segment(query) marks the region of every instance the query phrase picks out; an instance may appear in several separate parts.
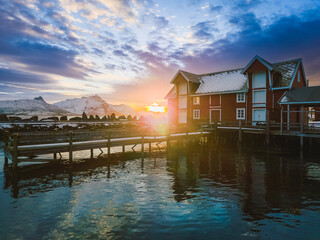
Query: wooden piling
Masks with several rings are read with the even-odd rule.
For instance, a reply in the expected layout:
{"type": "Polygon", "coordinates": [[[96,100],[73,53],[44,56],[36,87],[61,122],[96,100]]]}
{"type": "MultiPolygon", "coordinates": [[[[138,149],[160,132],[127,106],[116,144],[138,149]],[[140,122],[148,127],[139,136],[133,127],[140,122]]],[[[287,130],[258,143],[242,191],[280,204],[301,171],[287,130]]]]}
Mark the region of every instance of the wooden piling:
{"type": "Polygon", "coordinates": [[[18,134],[14,134],[13,137],[13,149],[12,160],[13,168],[17,168],[18,166],[18,134]]]}
{"type": "Polygon", "coordinates": [[[72,147],[73,143],[73,133],[71,130],[69,133],[69,164],[71,165],[73,162],[73,145],[72,147]]]}
{"type": "Polygon", "coordinates": [[[239,133],[237,134],[239,134],[238,138],[240,145],[242,142],[242,122],[240,119],[239,124],[239,133]]]}
{"type": "Polygon", "coordinates": [[[266,113],[266,145],[269,146],[270,140],[270,122],[269,111],[267,108],[266,113]]]}
{"type": "Polygon", "coordinates": [[[171,146],[170,145],[170,130],[168,127],[167,136],[167,147],[171,146]]]}
{"type": "Polygon", "coordinates": [[[142,132],[141,143],[141,150],[143,154],[144,152],[144,132],[142,132]]]}
{"type": "Polygon", "coordinates": [[[94,154],[93,153],[93,149],[90,149],[90,159],[93,159],[94,154]]]}
{"type": "Polygon", "coordinates": [[[107,145],[108,151],[107,149],[108,152],[107,153],[109,158],[111,152],[111,148],[110,150],[111,146],[111,141],[110,134],[110,130],[108,130],[108,147],[107,145]]]}
{"type": "Polygon", "coordinates": [[[125,153],[125,145],[122,145],[122,152],[125,153]]]}
{"type": "MultiPolygon", "coordinates": [[[[4,142],[5,148],[8,148],[8,143],[9,141],[8,136],[9,138],[9,133],[6,131],[4,134],[4,142]]],[[[7,168],[8,164],[8,159],[5,153],[5,165],[7,168]]]]}
{"type": "Polygon", "coordinates": [[[53,159],[56,160],[57,158],[57,153],[53,153],[53,159]]]}
{"type": "Polygon", "coordinates": [[[149,154],[151,154],[151,151],[152,147],[151,142],[149,142],[149,154]]]}

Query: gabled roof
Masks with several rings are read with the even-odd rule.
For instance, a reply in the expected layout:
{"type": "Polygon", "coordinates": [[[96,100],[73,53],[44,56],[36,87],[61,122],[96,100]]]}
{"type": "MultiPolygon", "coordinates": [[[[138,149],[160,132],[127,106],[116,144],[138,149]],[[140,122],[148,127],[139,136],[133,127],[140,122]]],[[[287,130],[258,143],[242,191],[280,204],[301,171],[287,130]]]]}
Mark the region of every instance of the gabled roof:
{"type": "Polygon", "coordinates": [[[176,78],[177,77],[179,73],[188,81],[192,82],[199,83],[199,75],[188,72],[187,71],[179,70],[175,75],[171,81],[170,83],[173,83],[176,78]]]}
{"type": "Polygon", "coordinates": [[[175,86],[173,87],[172,88],[166,96],[165,99],[174,98],[176,98],[177,94],[176,87],[175,86]]]}
{"type": "Polygon", "coordinates": [[[247,89],[247,76],[246,76],[240,73],[242,69],[234,69],[236,70],[231,70],[225,71],[206,74],[200,75],[201,76],[200,80],[201,84],[200,85],[196,91],[196,94],[219,93],[234,92],[239,91],[246,91],[247,89]]]}
{"type": "Polygon", "coordinates": [[[295,104],[304,105],[302,104],[309,105],[316,104],[320,105],[320,86],[314,86],[312,87],[308,87],[296,88],[288,90],[279,100],[279,104],[295,104]]]}
{"type": "Polygon", "coordinates": [[[243,74],[250,66],[256,59],[266,66],[269,70],[269,81],[272,90],[283,89],[288,89],[292,88],[293,82],[301,64],[302,69],[303,79],[306,84],[306,79],[301,59],[297,59],[293,60],[275,63],[272,64],[258,56],[255,56],[245,68],[241,69],[237,69],[218,72],[209,73],[205,74],[195,74],[185,71],[179,70],[174,77],[171,82],[173,84],[176,78],[180,73],[188,82],[199,83],[197,84],[191,84],[192,89],[190,91],[191,94],[201,94],[205,95],[210,94],[218,94],[236,92],[243,92],[247,91],[248,87],[248,81],[247,76],[243,74]],[[271,73],[275,77],[272,83],[270,80],[272,77],[271,73]]]}
{"type": "Polygon", "coordinates": [[[242,69],[241,73],[244,74],[255,61],[257,60],[259,61],[264,65],[271,71],[275,69],[275,67],[270,63],[257,55],[247,64],[247,66],[246,67],[242,69]]]}
{"type": "Polygon", "coordinates": [[[296,59],[294,60],[286,61],[272,64],[277,68],[279,74],[280,72],[282,77],[281,78],[279,82],[273,83],[273,88],[282,88],[287,87],[287,88],[291,87],[292,83],[293,82],[300,64],[301,63],[301,59],[296,59]]]}

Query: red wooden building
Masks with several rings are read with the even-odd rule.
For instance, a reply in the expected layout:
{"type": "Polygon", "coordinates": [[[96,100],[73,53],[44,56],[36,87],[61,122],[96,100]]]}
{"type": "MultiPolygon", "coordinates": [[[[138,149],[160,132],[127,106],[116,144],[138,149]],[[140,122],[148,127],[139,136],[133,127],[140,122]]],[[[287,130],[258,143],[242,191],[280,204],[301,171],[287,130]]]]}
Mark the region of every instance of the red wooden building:
{"type": "MultiPolygon", "coordinates": [[[[266,120],[266,110],[269,109],[269,117],[270,121],[279,122],[281,105],[277,101],[290,89],[302,87],[306,87],[307,83],[301,58],[284,62],[270,63],[256,55],[244,68],[204,74],[195,74],[180,70],[176,74],[170,83],[174,85],[166,97],[168,101],[168,113],[170,124],[188,124],[211,123],[215,121],[235,121],[242,120],[249,123],[254,122],[262,122],[266,120]]],[[[299,122],[299,115],[290,117],[290,122],[299,122]]],[[[286,115],[284,115],[282,120],[286,121],[286,115]]],[[[296,109],[293,105],[291,110],[296,109]]]]}

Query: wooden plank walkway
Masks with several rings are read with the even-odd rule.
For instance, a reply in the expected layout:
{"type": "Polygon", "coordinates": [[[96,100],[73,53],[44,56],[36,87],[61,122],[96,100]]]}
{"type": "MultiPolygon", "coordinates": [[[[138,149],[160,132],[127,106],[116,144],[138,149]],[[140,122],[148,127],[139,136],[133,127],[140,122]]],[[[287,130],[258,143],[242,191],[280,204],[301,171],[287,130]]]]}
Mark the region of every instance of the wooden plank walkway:
{"type": "Polygon", "coordinates": [[[52,161],[57,160],[61,160],[56,158],[56,153],[69,152],[69,160],[72,164],[72,153],[75,151],[91,150],[91,158],[93,155],[93,149],[108,148],[108,156],[110,153],[110,147],[122,146],[124,152],[124,146],[129,145],[136,145],[141,144],[141,151],[144,151],[144,145],[149,143],[149,150],[152,143],[156,143],[165,142],[170,143],[171,140],[184,139],[199,138],[208,136],[211,132],[193,132],[175,133],[157,136],[145,136],[123,137],[111,138],[109,133],[108,139],[98,139],[82,141],[73,141],[73,133],[69,132],[69,142],[63,141],[57,137],[55,142],[53,136],[47,136],[47,141],[43,135],[42,137],[44,142],[50,142],[52,143],[39,144],[39,138],[35,139],[35,143],[26,145],[22,140],[20,146],[18,140],[18,135],[12,135],[10,141],[5,141],[4,151],[5,157],[5,164],[8,164],[8,160],[11,160],[13,168],[18,167],[18,163],[23,162],[36,162],[38,159],[26,158],[18,158],[24,156],[34,156],[46,154],[54,154],[52,161]]]}

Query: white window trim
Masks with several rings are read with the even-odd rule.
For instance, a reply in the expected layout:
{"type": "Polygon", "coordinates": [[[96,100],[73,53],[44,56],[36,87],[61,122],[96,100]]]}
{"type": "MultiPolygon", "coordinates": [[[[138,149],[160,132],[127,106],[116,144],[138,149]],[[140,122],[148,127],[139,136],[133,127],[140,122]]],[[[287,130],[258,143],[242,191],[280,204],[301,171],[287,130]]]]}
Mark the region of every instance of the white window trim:
{"type": "Polygon", "coordinates": [[[210,120],[210,124],[214,124],[213,123],[211,119],[211,111],[220,111],[220,117],[219,121],[221,122],[221,109],[210,109],[210,114],[209,112],[210,116],[209,114],[210,120]]]}
{"type": "Polygon", "coordinates": [[[200,109],[194,109],[193,112],[193,119],[200,119],[200,109]],[[195,113],[198,112],[198,117],[195,116],[195,113]]]}
{"type": "Polygon", "coordinates": [[[266,89],[266,82],[267,78],[265,80],[265,82],[264,87],[254,87],[253,85],[254,75],[257,74],[265,73],[266,74],[266,78],[267,77],[267,73],[264,71],[260,71],[252,73],[252,80],[251,78],[252,81],[251,86],[252,84],[252,89],[266,89]]]}
{"type": "Polygon", "coordinates": [[[193,98],[193,105],[200,105],[200,96],[196,96],[194,97],[193,98]],[[196,97],[197,98],[199,99],[199,103],[195,102],[196,97]]]}
{"type": "Polygon", "coordinates": [[[265,107],[267,102],[267,97],[266,93],[267,95],[266,89],[259,89],[255,90],[252,90],[253,94],[252,92],[252,106],[255,107],[265,107]],[[259,91],[257,92],[261,91],[260,92],[264,91],[265,93],[266,98],[266,102],[264,103],[255,103],[254,100],[254,92],[255,92],[259,91]]]}
{"type": "Polygon", "coordinates": [[[297,79],[299,83],[301,80],[300,74],[300,70],[298,70],[297,75],[297,79]]]}
{"type": "Polygon", "coordinates": [[[246,118],[246,109],[244,108],[236,108],[236,120],[245,120],[246,118]],[[242,117],[238,117],[238,112],[239,110],[243,110],[243,117],[241,118],[242,117]]]}
{"type": "Polygon", "coordinates": [[[245,103],[245,99],[246,95],[245,93],[238,93],[236,95],[236,102],[239,103],[245,103]],[[238,98],[238,96],[241,94],[243,95],[243,100],[240,101],[238,98]]]}
{"type": "MultiPolygon", "coordinates": [[[[266,115],[266,108],[253,108],[252,111],[252,125],[256,125],[257,122],[266,122],[266,120],[264,121],[259,121],[253,120],[254,112],[254,111],[259,110],[264,110],[264,111],[266,115]]],[[[289,106],[288,104],[287,106],[289,106]]]]}

